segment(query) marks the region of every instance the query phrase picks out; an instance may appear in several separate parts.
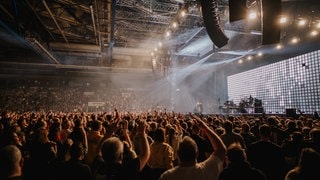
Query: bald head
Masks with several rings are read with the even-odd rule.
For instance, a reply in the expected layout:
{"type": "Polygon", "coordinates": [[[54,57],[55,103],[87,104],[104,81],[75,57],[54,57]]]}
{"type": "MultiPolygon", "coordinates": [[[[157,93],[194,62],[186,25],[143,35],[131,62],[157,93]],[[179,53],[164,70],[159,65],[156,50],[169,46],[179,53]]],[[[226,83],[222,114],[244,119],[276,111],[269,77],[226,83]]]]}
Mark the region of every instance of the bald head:
{"type": "Polygon", "coordinates": [[[10,177],[21,176],[21,172],[22,158],[21,151],[14,145],[7,145],[0,150],[0,177],[10,177]]]}
{"type": "Polygon", "coordinates": [[[102,146],[102,151],[101,149],[103,159],[107,162],[115,163],[117,162],[121,162],[122,160],[123,148],[123,144],[121,140],[119,138],[115,137],[110,137],[104,142],[102,146]]]}

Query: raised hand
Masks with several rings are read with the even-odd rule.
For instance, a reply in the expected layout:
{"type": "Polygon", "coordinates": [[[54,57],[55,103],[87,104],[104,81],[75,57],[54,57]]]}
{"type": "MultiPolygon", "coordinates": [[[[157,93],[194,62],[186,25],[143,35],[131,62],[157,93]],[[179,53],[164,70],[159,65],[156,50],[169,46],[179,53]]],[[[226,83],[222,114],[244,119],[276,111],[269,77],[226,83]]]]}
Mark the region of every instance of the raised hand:
{"type": "Polygon", "coordinates": [[[138,124],[137,129],[137,133],[145,133],[146,131],[146,129],[147,125],[145,120],[143,119],[139,119],[137,122],[137,126],[138,124]]]}

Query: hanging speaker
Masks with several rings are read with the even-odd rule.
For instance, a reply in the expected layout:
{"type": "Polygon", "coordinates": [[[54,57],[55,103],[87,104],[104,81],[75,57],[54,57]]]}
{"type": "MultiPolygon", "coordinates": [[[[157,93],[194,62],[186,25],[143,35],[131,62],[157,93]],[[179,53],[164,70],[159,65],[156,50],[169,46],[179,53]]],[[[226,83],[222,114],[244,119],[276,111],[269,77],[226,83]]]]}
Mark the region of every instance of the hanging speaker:
{"type": "Polygon", "coordinates": [[[232,22],[244,19],[246,19],[247,15],[247,0],[229,0],[229,21],[232,22]]]}
{"type": "Polygon", "coordinates": [[[206,27],[207,32],[211,40],[216,46],[220,48],[226,45],[227,44],[229,39],[228,38],[224,33],[224,31],[221,26],[220,18],[218,12],[217,1],[215,0],[200,0],[202,11],[203,18],[205,27],[206,27]]]}
{"type": "Polygon", "coordinates": [[[281,12],[281,0],[262,0],[262,20],[263,18],[262,27],[262,35],[263,33],[262,39],[262,43],[263,45],[276,44],[280,42],[280,37],[281,29],[279,21],[280,20],[281,12]]]}

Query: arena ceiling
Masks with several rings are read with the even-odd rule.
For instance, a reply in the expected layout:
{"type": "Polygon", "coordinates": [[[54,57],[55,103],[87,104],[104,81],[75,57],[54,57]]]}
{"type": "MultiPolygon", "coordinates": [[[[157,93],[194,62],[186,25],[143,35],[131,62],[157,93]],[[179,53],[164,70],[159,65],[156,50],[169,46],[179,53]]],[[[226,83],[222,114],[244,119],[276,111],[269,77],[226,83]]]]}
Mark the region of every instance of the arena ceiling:
{"type": "MultiPolygon", "coordinates": [[[[223,59],[235,58],[265,49],[265,46],[261,45],[261,24],[259,20],[252,22],[247,21],[229,22],[228,0],[216,0],[219,19],[223,29],[229,40],[228,44],[220,48],[216,47],[211,41],[204,25],[199,2],[194,0],[66,0],[1,0],[0,5],[0,63],[26,63],[64,64],[58,58],[61,53],[85,57],[89,59],[102,58],[110,58],[110,48],[139,48],[150,52],[161,42],[163,47],[170,50],[170,52],[178,56],[192,56],[196,57],[211,56],[209,62],[214,62],[223,59]],[[187,10],[184,18],[180,14],[182,10],[187,10]],[[172,33],[167,37],[168,32],[172,33]],[[36,58],[40,56],[45,58],[36,58]]],[[[297,35],[301,35],[299,47],[311,44],[304,33],[309,32],[320,19],[319,1],[309,0],[282,0],[282,12],[290,17],[288,26],[282,28],[281,37],[281,42],[287,43],[290,39],[297,35]],[[295,23],[302,18],[307,18],[307,26],[303,28],[296,27],[295,23]]],[[[259,0],[248,0],[247,4],[250,8],[259,10],[259,0]]]]}

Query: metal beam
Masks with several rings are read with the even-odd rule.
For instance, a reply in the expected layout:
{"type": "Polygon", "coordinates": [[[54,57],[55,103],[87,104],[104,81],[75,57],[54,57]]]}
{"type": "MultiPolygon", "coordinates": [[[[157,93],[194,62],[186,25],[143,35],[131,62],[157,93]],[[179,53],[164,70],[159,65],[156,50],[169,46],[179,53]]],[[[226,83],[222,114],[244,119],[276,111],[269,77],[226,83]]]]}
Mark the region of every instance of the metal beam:
{"type": "Polygon", "coordinates": [[[60,64],[59,60],[56,58],[44,47],[43,46],[40,42],[33,38],[26,38],[26,40],[27,40],[32,44],[36,45],[36,47],[40,48],[47,56],[57,64],[60,64]]]}
{"type": "Polygon", "coordinates": [[[66,42],[68,43],[68,40],[65,36],[62,30],[57,21],[53,15],[45,0],[42,0],[42,2],[44,5],[46,9],[49,13],[55,24],[59,30],[65,41],[66,42]]]}
{"type": "Polygon", "coordinates": [[[97,45],[98,43],[97,36],[97,32],[95,23],[95,19],[94,15],[93,6],[91,5],[90,4],[91,16],[93,27],[93,28],[95,39],[97,45]]]}
{"type": "Polygon", "coordinates": [[[54,36],[52,34],[46,27],[42,21],[38,14],[29,2],[28,0],[25,0],[26,3],[33,12],[35,16],[36,16],[38,20],[42,25],[42,26],[46,28],[46,30],[52,39],[55,40],[54,36]]]}
{"type": "Polygon", "coordinates": [[[94,53],[101,53],[101,50],[100,46],[96,45],[87,45],[81,44],[63,43],[50,43],[49,45],[51,49],[55,51],[55,50],[62,51],[75,51],[79,52],[94,53]]]}

